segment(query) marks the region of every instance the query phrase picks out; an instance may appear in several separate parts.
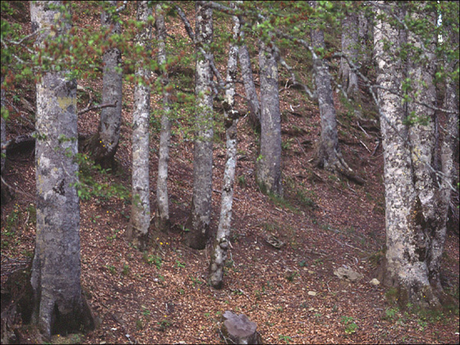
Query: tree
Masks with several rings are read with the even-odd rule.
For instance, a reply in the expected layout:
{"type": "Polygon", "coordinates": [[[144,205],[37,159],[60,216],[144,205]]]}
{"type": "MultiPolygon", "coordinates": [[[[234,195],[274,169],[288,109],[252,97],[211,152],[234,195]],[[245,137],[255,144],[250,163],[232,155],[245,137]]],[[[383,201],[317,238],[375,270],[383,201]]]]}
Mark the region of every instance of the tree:
{"type": "MultiPolygon", "coordinates": [[[[229,246],[229,241],[231,229],[232,208],[233,198],[233,187],[237,158],[237,126],[239,114],[234,108],[235,102],[235,85],[237,70],[238,46],[234,43],[230,44],[228,61],[226,82],[227,88],[225,92],[224,109],[224,118],[226,130],[227,159],[225,167],[222,190],[220,218],[218,228],[211,258],[210,269],[210,279],[211,285],[215,288],[222,288],[223,272],[229,246]]],[[[236,42],[238,38],[240,29],[240,23],[237,16],[233,16],[233,38],[236,42]]],[[[231,7],[235,8],[235,3],[231,2],[231,7]]]]}
{"type": "MultiPolygon", "coordinates": [[[[146,80],[150,77],[150,70],[140,62],[136,68],[136,76],[137,78],[134,93],[135,108],[133,114],[132,155],[133,162],[132,175],[132,206],[131,219],[127,234],[129,239],[137,246],[140,251],[144,250],[148,239],[148,231],[150,223],[150,206],[149,167],[149,127],[150,105],[150,87],[146,84],[146,80]]],[[[137,11],[137,20],[144,24],[137,37],[137,44],[147,50],[149,50],[148,46],[151,39],[151,28],[149,22],[149,17],[152,17],[152,10],[147,1],[139,1],[137,11]]]]}
{"type": "MultiPolygon", "coordinates": [[[[355,63],[357,63],[359,49],[358,42],[358,14],[354,12],[348,12],[342,20],[342,35],[341,39],[342,51],[345,54],[355,63]]],[[[342,81],[342,85],[346,91],[347,95],[355,100],[359,94],[358,85],[358,76],[350,67],[346,59],[342,58],[340,64],[340,71],[339,73],[342,81]]]]}
{"type": "MultiPolygon", "coordinates": [[[[81,292],[80,273],[81,275],[79,223],[80,219],[79,202],[76,186],[78,182],[78,165],[75,161],[78,143],[76,104],[76,81],[65,71],[48,70],[43,72],[40,81],[36,86],[37,103],[36,122],[37,137],[35,151],[37,200],[36,204],[37,222],[35,253],[32,266],[31,284],[34,292],[34,309],[32,319],[49,342],[51,333],[65,331],[77,331],[82,326],[88,327],[94,324],[85,311],[84,302],[81,292]]],[[[30,10],[33,30],[38,30],[36,46],[43,49],[45,39],[64,39],[70,25],[63,14],[60,1],[48,1],[46,2],[32,2],[30,10]]]]}
{"type": "MultiPolygon", "coordinates": [[[[98,132],[90,138],[89,146],[93,157],[95,161],[105,167],[112,167],[119,142],[122,104],[122,80],[121,57],[121,51],[114,42],[103,54],[103,79],[102,104],[113,104],[114,106],[110,107],[106,107],[101,110],[100,120],[98,132]]],[[[121,8],[117,9],[117,1],[109,1],[107,9],[102,12],[101,19],[101,26],[106,30],[110,30],[109,42],[112,42],[113,37],[121,34],[121,25],[118,13],[121,8]]]]}
{"type": "Polygon", "coordinates": [[[279,195],[283,194],[281,171],[281,118],[279,100],[278,77],[278,56],[274,45],[260,40],[259,47],[260,81],[261,107],[261,124],[260,147],[260,152],[256,162],[256,173],[257,181],[262,190],[271,193],[279,195]]]}
{"type": "Polygon", "coordinates": [[[212,72],[209,59],[202,53],[209,54],[213,36],[212,8],[203,1],[196,1],[196,8],[196,70],[195,92],[196,102],[196,136],[194,144],[194,156],[193,193],[191,209],[191,213],[186,225],[188,231],[185,238],[187,245],[195,249],[204,249],[209,238],[209,229],[211,217],[212,187],[212,164],[213,142],[213,97],[211,85],[212,77],[212,72]]]}
{"type": "Polygon", "coordinates": [[[170,106],[170,95],[168,89],[169,79],[166,65],[166,51],[165,47],[166,33],[162,4],[157,4],[155,7],[157,40],[158,40],[158,62],[160,69],[161,77],[161,82],[163,93],[163,113],[161,119],[160,146],[159,151],[158,173],[157,184],[157,198],[156,215],[155,219],[157,228],[163,231],[169,229],[169,207],[167,181],[168,173],[169,151],[169,147],[171,135],[171,122],[169,118],[171,109],[170,106]]]}
{"type": "MultiPolygon", "coordinates": [[[[252,126],[256,129],[260,130],[261,117],[261,113],[259,99],[256,90],[254,82],[253,73],[251,65],[250,57],[249,52],[245,40],[244,30],[239,30],[239,42],[241,42],[239,46],[239,58],[241,69],[241,75],[243,80],[249,111],[249,118],[252,126]]],[[[239,18],[237,19],[240,21],[242,20],[239,18]]]]}
{"type": "MultiPolygon", "coordinates": [[[[442,173],[441,192],[437,187],[435,163],[435,140],[436,136],[434,107],[436,94],[433,79],[435,72],[435,35],[428,38],[421,36],[427,32],[435,32],[435,15],[427,3],[416,3],[411,6],[404,6],[394,3],[378,6],[379,18],[374,33],[376,57],[378,68],[378,97],[381,108],[381,124],[384,152],[384,167],[386,214],[386,255],[383,270],[384,284],[397,288],[399,304],[404,308],[409,303],[422,308],[438,308],[449,298],[443,293],[440,278],[440,260],[443,250],[446,231],[447,206],[451,195],[445,191],[452,178],[452,168],[453,154],[450,134],[456,134],[449,131],[442,149],[442,163],[447,165],[441,168],[442,173]]],[[[451,117],[447,123],[453,124],[451,117]]]]}
{"type": "MultiPolygon", "coordinates": [[[[328,66],[321,57],[321,53],[324,52],[325,47],[324,38],[324,34],[322,30],[317,27],[311,30],[312,45],[316,52],[313,54],[314,72],[314,76],[321,120],[321,135],[317,147],[315,157],[315,164],[319,167],[333,172],[340,173],[346,176],[353,176],[352,171],[343,158],[339,148],[338,141],[336,114],[333,98],[333,93],[331,85],[331,79],[328,66]]],[[[316,1],[311,1],[311,5],[318,10],[316,1]]]]}

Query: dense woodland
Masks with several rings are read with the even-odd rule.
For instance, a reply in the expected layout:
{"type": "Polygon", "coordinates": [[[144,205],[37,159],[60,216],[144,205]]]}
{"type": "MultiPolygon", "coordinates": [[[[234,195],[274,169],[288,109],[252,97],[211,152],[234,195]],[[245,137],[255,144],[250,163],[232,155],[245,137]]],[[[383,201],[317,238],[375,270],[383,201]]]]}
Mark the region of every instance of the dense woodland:
{"type": "Polygon", "coordinates": [[[230,343],[247,340],[258,343],[459,343],[459,143],[459,33],[458,2],[316,1],[292,2],[197,1],[193,2],[160,1],[6,1],[1,4],[1,248],[2,343],[230,343]],[[241,315],[251,334],[233,333],[228,311],[241,315]]]}

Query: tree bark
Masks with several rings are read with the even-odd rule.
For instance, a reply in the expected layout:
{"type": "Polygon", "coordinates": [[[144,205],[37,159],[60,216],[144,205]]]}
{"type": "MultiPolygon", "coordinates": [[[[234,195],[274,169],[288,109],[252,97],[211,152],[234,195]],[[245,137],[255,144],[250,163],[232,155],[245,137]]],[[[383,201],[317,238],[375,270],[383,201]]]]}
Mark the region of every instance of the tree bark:
{"type": "MultiPolygon", "coordinates": [[[[335,173],[340,173],[358,183],[363,183],[362,179],[355,175],[343,158],[339,148],[338,141],[336,114],[333,98],[333,93],[331,85],[331,79],[328,67],[320,56],[314,54],[313,58],[314,62],[314,76],[319,106],[321,122],[321,135],[316,150],[314,162],[316,166],[320,167],[335,173]]],[[[324,36],[323,30],[313,29],[311,33],[312,40],[312,44],[315,49],[321,48],[325,49],[324,36]]],[[[311,2],[312,7],[316,7],[316,2],[311,2]]]]}
{"type": "MultiPolygon", "coordinates": [[[[0,182],[1,186],[1,196],[0,203],[3,205],[10,201],[12,197],[11,193],[10,188],[3,183],[3,175],[5,171],[6,156],[7,152],[6,147],[6,118],[3,117],[4,113],[6,114],[7,109],[5,103],[5,91],[3,87],[1,89],[1,107],[2,109],[0,118],[1,128],[1,158],[0,156],[1,161],[0,176],[2,177],[2,181],[0,182]]],[[[3,85],[4,79],[4,75],[1,75],[1,81],[0,85],[3,85]]]]}
{"type": "MultiPolygon", "coordinates": [[[[253,73],[251,65],[250,57],[247,46],[244,42],[245,42],[245,36],[244,31],[240,29],[239,32],[239,42],[243,42],[239,47],[239,58],[241,70],[241,74],[243,81],[244,86],[249,110],[249,116],[250,122],[253,128],[260,131],[261,121],[261,112],[259,100],[256,90],[254,82],[253,73]]],[[[241,1],[236,1],[237,4],[241,1]]]]}
{"type": "MultiPolygon", "coordinates": [[[[220,219],[210,264],[210,281],[212,286],[219,290],[222,286],[224,265],[227,257],[227,252],[230,242],[233,194],[233,188],[237,158],[237,126],[239,114],[234,108],[235,102],[234,98],[235,94],[235,83],[237,72],[238,46],[231,44],[229,49],[229,53],[226,82],[228,87],[225,92],[224,109],[224,118],[226,129],[227,160],[225,166],[222,191],[220,219]]],[[[235,41],[238,38],[240,27],[239,17],[233,16],[233,37],[235,41]]],[[[230,6],[234,8],[236,3],[232,2],[230,6]]]]}
{"type": "MultiPolygon", "coordinates": [[[[104,64],[103,79],[102,104],[116,104],[116,107],[106,107],[101,110],[100,120],[98,132],[89,139],[89,147],[92,155],[95,161],[105,168],[113,168],[114,157],[118,148],[121,122],[122,100],[122,77],[121,52],[119,48],[115,46],[107,50],[103,55],[103,66],[104,64]]],[[[101,26],[107,28],[112,27],[110,36],[121,34],[121,25],[116,14],[112,14],[108,11],[103,11],[101,15],[101,26]]],[[[117,1],[109,1],[109,7],[116,8],[117,1]]]]}
{"type": "MultiPolygon", "coordinates": [[[[81,326],[89,327],[94,322],[86,317],[81,289],[80,276],[81,272],[80,253],[79,220],[80,220],[79,203],[76,187],[78,183],[78,164],[74,162],[78,147],[77,119],[76,106],[76,79],[68,79],[65,72],[44,72],[37,86],[37,99],[36,130],[38,134],[35,147],[37,200],[36,204],[37,216],[37,227],[35,251],[32,267],[31,283],[34,293],[34,309],[32,320],[39,328],[48,341],[52,333],[79,330],[81,326]]],[[[55,39],[69,30],[69,23],[63,22],[62,13],[55,9],[50,8],[50,5],[61,5],[59,1],[31,2],[31,14],[32,26],[34,30],[44,29],[42,33],[37,35],[36,45],[41,46],[45,39],[55,39]],[[50,25],[55,25],[56,29],[51,35],[50,25]]]]}
{"type": "Polygon", "coordinates": [[[196,31],[195,35],[197,43],[196,78],[195,94],[196,98],[196,138],[194,144],[194,176],[193,193],[191,209],[191,213],[186,225],[187,231],[185,235],[185,241],[187,245],[195,249],[204,249],[209,238],[209,230],[211,217],[212,197],[212,171],[213,137],[213,97],[211,85],[212,75],[212,71],[209,60],[202,54],[199,48],[202,47],[207,54],[210,54],[209,47],[213,39],[213,31],[212,8],[203,1],[196,1],[196,31]]]}
{"type": "Polygon", "coordinates": [[[170,106],[170,94],[167,88],[169,81],[168,73],[166,65],[166,51],[165,47],[166,31],[164,16],[161,3],[155,6],[156,26],[158,45],[158,63],[160,67],[161,75],[161,82],[163,89],[163,112],[161,120],[160,142],[158,167],[157,190],[157,199],[155,223],[157,229],[163,231],[167,231],[170,225],[169,214],[169,206],[167,180],[168,176],[169,148],[171,135],[170,106]]]}
{"type": "MultiPolygon", "coordinates": [[[[342,21],[342,36],[341,38],[342,52],[347,55],[350,60],[355,64],[358,62],[359,43],[358,40],[358,14],[351,12],[346,15],[342,21]]],[[[359,96],[358,81],[358,76],[350,67],[346,59],[342,58],[341,61],[339,73],[342,81],[342,84],[348,96],[357,101],[359,96]]]]}
{"type": "Polygon", "coordinates": [[[265,42],[260,41],[259,55],[260,73],[261,115],[261,128],[260,151],[256,163],[256,173],[257,181],[262,191],[276,194],[277,195],[283,195],[281,171],[281,119],[279,99],[277,55],[274,46],[269,47],[265,42]]]}
{"type": "MultiPolygon", "coordinates": [[[[149,167],[149,126],[150,104],[150,87],[143,82],[137,81],[134,92],[134,99],[135,107],[133,115],[132,154],[133,163],[132,176],[132,206],[131,219],[127,234],[128,237],[139,250],[143,251],[147,245],[150,220],[150,206],[149,167]]],[[[147,1],[138,1],[138,7],[137,20],[146,23],[148,18],[153,12],[147,1]]],[[[151,27],[148,25],[141,30],[137,37],[138,44],[143,46],[148,50],[148,45],[151,38],[151,27]]],[[[136,77],[146,79],[150,76],[150,71],[139,64],[135,73],[136,77]]]]}
{"type": "MultiPolygon", "coordinates": [[[[430,112],[426,107],[410,104],[408,108],[418,116],[428,113],[427,124],[407,125],[407,113],[399,96],[389,90],[396,90],[401,92],[402,78],[405,66],[400,59],[399,46],[405,43],[406,32],[395,28],[381,18],[375,27],[374,40],[378,70],[377,83],[382,87],[378,91],[382,117],[380,121],[383,139],[386,216],[386,259],[384,263],[384,283],[388,286],[392,286],[398,289],[398,302],[403,309],[409,303],[422,308],[436,308],[440,306],[439,293],[437,286],[438,277],[432,276],[435,286],[431,281],[429,269],[431,259],[430,252],[434,244],[436,255],[442,252],[443,234],[439,232],[440,219],[436,213],[438,200],[434,182],[428,167],[432,164],[434,128],[430,112]]],[[[414,78],[415,100],[429,103],[433,101],[434,93],[432,82],[433,65],[420,67],[414,64],[413,57],[409,56],[409,78],[414,78]],[[422,80],[427,87],[422,86],[422,80]]],[[[391,3],[388,9],[401,19],[405,14],[397,3],[391,3]]]]}

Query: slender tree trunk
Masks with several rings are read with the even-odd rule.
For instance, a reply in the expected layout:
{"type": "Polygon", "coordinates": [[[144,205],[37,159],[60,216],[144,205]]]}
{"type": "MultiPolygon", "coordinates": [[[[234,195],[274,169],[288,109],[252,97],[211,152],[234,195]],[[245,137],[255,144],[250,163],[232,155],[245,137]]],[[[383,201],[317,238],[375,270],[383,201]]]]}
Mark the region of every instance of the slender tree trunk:
{"type": "MultiPolygon", "coordinates": [[[[355,65],[358,61],[358,51],[359,53],[358,44],[358,14],[350,12],[346,15],[342,21],[342,36],[341,41],[342,47],[342,51],[355,65]]],[[[358,101],[359,92],[358,87],[358,76],[350,67],[346,59],[342,58],[340,66],[340,75],[342,82],[342,84],[348,96],[357,101],[358,101]]]]}
{"type": "MultiPolygon", "coordinates": [[[[0,116],[1,130],[1,164],[0,175],[3,180],[3,175],[5,171],[6,153],[6,147],[5,149],[6,141],[6,118],[3,117],[4,112],[6,112],[5,97],[5,91],[3,87],[1,89],[1,100],[2,116],[0,116]]],[[[11,198],[10,191],[8,187],[4,184],[2,179],[1,183],[1,195],[0,204],[6,204],[11,198]]],[[[4,75],[1,75],[1,81],[0,85],[3,85],[4,79],[4,75]]]]}
{"type": "MultiPolygon", "coordinates": [[[[445,84],[445,89],[444,108],[452,112],[447,114],[447,120],[440,151],[441,171],[440,187],[438,207],[438,216],[440,220],[439,228],[434,233],[431,246],[428,255],[430,259],[428,268],[431,285],[441,292],[440,271],[441,261],[447,229],[447,221],[453,187],[458,178],[458,172],[456,168],[455,157],[457,150],[459,134],[459,123],[458,119],[459,107],[458,84],[453,81],[451,76],[457,63],[458,62],[446,60],[444,64],[444,68],[448,77],[445,84]]],[[[453,39],[452,43],[458,46],[458,35],[452,33],[451,28],[447,27],[449,33],[453,39]]]]}
{"type": "Polygon", "coordinates": [[[279,99],[278,76],[277,56],[274,47],[268,47],[264,42],[260,41],[259,56],[260,72],[261,114],[261,129],[260,152],[256,162],[256,169],[257,181],[262,191],[282,195],[283,193],[281,171],[281,119],[279,99]]]}
{"type": "MultiPolygon", "coordinates": [[[[236,154],[237,150],[237,134],[238,112],[233,109],[235,102],[234,98],[235,94],[235,83],[237,72],[238,46],[231,44],[229,50],[229,55],[226,80],[228,88],[225,93],[224,108],[224,114],[226,130],[227,162],[225,166],[222,191],[220,220],[219,223],[210,266],[210,281],[212,286],[218,289],[222,287],[223,271],[230,241],[233,195],[233,188],[237,158],[236,154]]],[[[240,20],[235,16],[233,16],[233,38],[237,40],[240,30],[240,20]]],[[[235,3],[231,2],[231,7],[235,8],[235,3]]]]}
{"type": "MultiPolygon", "coordinates": [[[[211,217],[212,197],[212,165],[213,143],[213,97],[211,85],[212,76],[212,72],[209,60],[197,48],[195,97],[196,95],[196,135],[194,151],[194,180],[191,213],[186,225],[188,231],[185,236],[185,240],[187,245],[195,249],[204,249],[209,238],[209,230],[211,217]]],[[[196,33],[195,35],[197,43],[200,46],[209,54],[213,36],[212,8],[207,5],[205,1],[196,1],[196,33]]]]}
{"type": "MultiPolygon", "coordinates": [[[[78,331],[82,325],[87,326],[93,321],[85,319],[83,298],[81,294],[80,273],[81,275],[79,224],[80,217],[79,208],[79,200],[76,189],[78,168],[75,158],[78,149],[76,83],[76,79],[68,79],[65,72],[45,72],[36,86],[37,100],[36,127],[37,135],[35,147],[37,200],[36,204],[37,216],[37,227],[35,253],[32,266],[31,284],[34,292],[34,309],[32,320],[39,328],[48,341],[52,333],[66,331],[78,331]]],[[[36,45],[41,46],[45,39],[54,39],[69,31],[70,24],[62,21],[62,13],[55,9],[50,9],[50,5],[61,5],[59,1],[31,2],[31,15],[32,27],[36,30],[45,29],[42,33],[37,35],[36,45]],[[57,29],[52,35],[49,28],[52,24],[57,29]]]]}
{"type": "MultiPolygon", "coordinates": [[[[130,240],[142,251],[145,249],[148,239],[148,233],[150,222],[150,206],[149,167],[149,125],[150,103],[150,86],[138,82],[135,86],[134,95],[133,131],[132,138],[133,169],[132,170],[132,205],[131,220],[127,235],[130,240]]],[[[153,12],[147,1],[138,1],[138,7],[137,20],[146,23],[148,18],[153,12]]],[[[151,28],[148,24],[138,35],[138,44],[143,45],[146,49],[151,39],[151,28]]],[[[141,65],[137,65],[136,77],[149,79],[150,71],[141,65]]]]}
{"type": "MultiPolygon", "coordinates": [[[[239,30],[239,42],[243,42],[239,47],[239,58],[241,69],[241,75],[243,80],[249,111],[249,116],[250,122],[253,128],[260,131],[261,121],[261,113],[259,99],[256,90],[254,82],[253,73],[251,65],[250,57],[247,46],[244,42],[245,42],[245,35],[243,30],[239,30]]],[[[237,4],[242,1],[236,1],[237,4]]]]}
{"type": "Polygon", "coordinates": [[[156,221],[156,227],[162,231],[168,230],[170,225],[169,216],[169,207],[167,181],[168,175],[169,149],[171,135],[170,106],[170,95],[167,88],[169,81],[168,73],[166,65],[166,52],[165,47],[166,31],[163,10],[161,4],[157,4],[155,8],[157,37],[158,43],[158,64],[160,65],[161,77],[161,81],[163,89],[163,114],[161,120],[161,125],[158,170],[157,187],[157,202],[155,223],[156,221]]]}
{"type": "MultiPolygon", "coordinates": [[[[342,174],[358,183],[363,183],[363,180],[354,174],[343,158],[339,149],[337,128],[336,113],[333,98],[333,93],[331,85],[331,79],[328,67],[320,56],[314,55],[314,77],[316,86],[321,122],[321,135],[316,149],[315,164],[319,167],[333,172],[342,174]]],[[[311,34],[312,38],[312,43],[314,48],[325,48],[323,31],[318,29],[313,29],[311,34]]],[[[312,6],[316,6],[316,2],[312,2],[312,6]]]]}
{"type": "MultiPolygon", "coordinates": [[[[116,104],[116,106],[103,108],[101,111],[98,133],[91,137],[89,145],[92,155],[96,162],[107,168],[113,167],[114,159],[119,143],[122,103],[122,78],[121,53],[120,49],[115,46],[106,51],[103,55],[104,70],[103,77],[102,104],[116,104]]],[[[121,25],[116,14],[111,14],[107,11],[103,11],[101,15],[101,25],[106,28],[112,27],[110,35],[119,35],[121,32],[121,25]]],[[[109,6],[116,9],[117,1],[109,1],[109,6]]]]}

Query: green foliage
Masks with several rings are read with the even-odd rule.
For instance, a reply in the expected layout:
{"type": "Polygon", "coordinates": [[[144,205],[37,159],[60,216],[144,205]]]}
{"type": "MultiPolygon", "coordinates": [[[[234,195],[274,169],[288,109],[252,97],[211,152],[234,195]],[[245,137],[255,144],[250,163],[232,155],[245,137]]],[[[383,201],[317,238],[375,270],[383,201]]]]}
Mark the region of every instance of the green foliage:
{"type": "Polygon", "coordinates": [[[110,183],[109,180],[109,175],[110,169],[102,169],[100,165],[95,163],[88,155],[79,153],[75,157],[76,162],[79,164],[79,174],[78,172],[79,181],[72,185],[77,188],[78,195],[81,200],[86,201],[94,197],[100,202],[108,201],[110,198],[115,197],[122,200],[129,200],[130,192],[126,187],[120,184],[110,183]],[[99,182],[100,179],[104,182],[99,182]]]}
{"type": "Polygon", "coordinates": [[[158,268],[156,269],[161,269],[162,262],[162,258],[161,257],[157,255],[149,254],[146,252],[144,252],[143,255],[143,259],[147,264],[152,265],[154,265],[158,268]]]}
{"type": "Polygon", "coordinates": [[[345,333],[349,335],[355,333],[359,327],[358,326],[354,321],[353,317],[343,316],[342,315],[341,321],[345,326],[345,330],[344,328],[345,333]]]}

